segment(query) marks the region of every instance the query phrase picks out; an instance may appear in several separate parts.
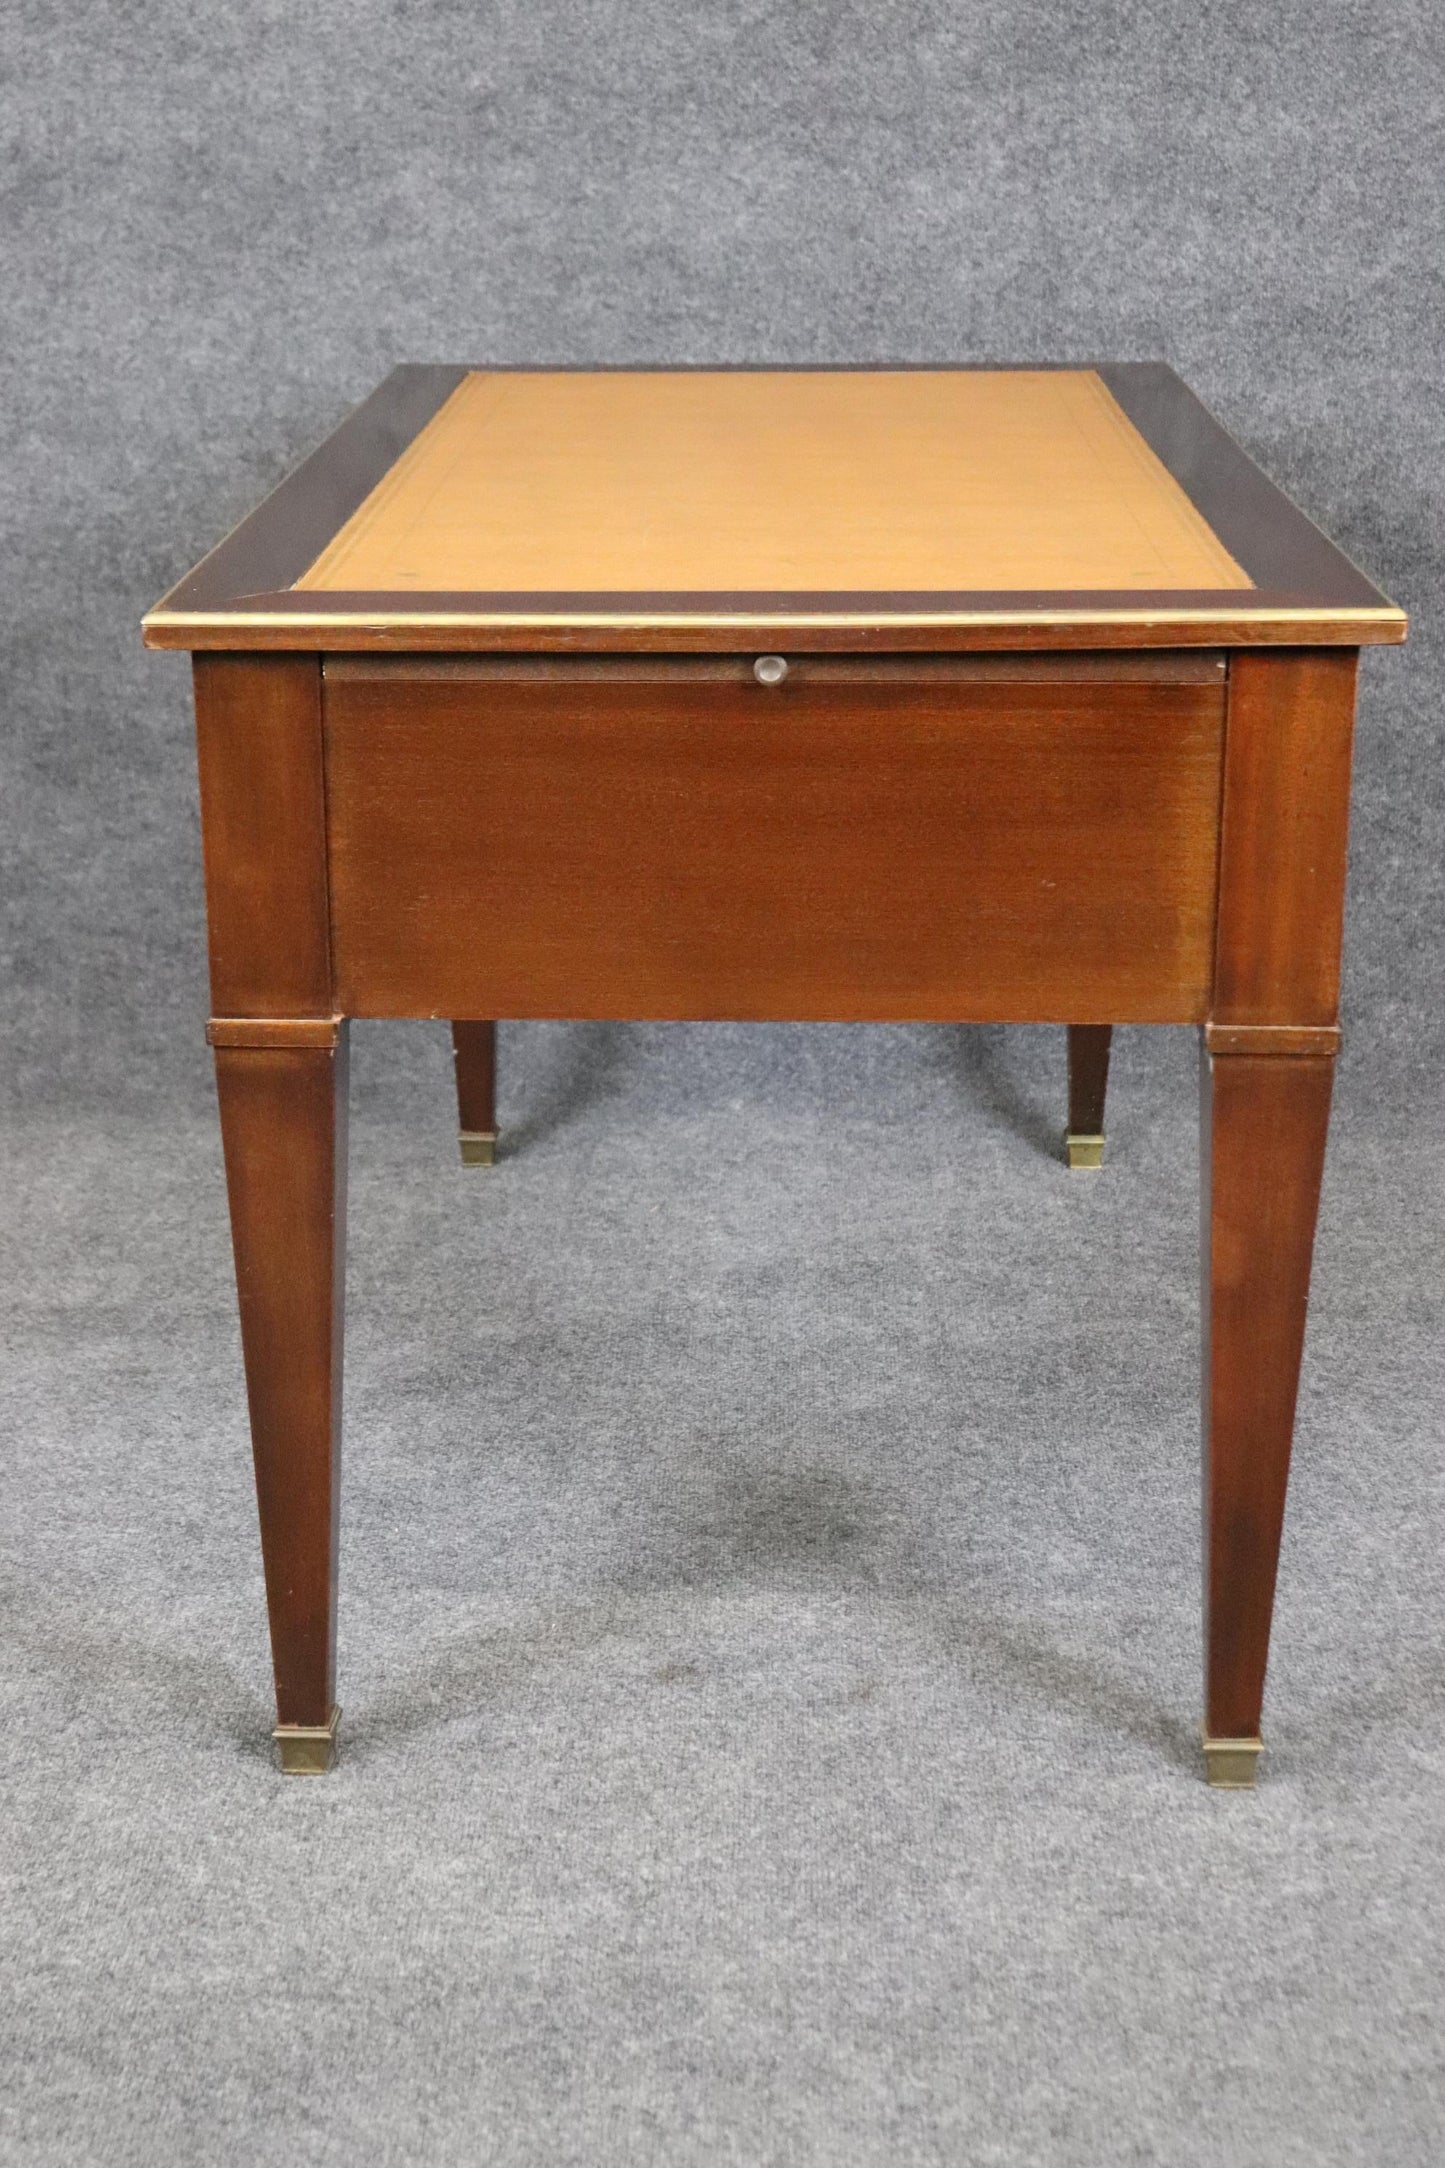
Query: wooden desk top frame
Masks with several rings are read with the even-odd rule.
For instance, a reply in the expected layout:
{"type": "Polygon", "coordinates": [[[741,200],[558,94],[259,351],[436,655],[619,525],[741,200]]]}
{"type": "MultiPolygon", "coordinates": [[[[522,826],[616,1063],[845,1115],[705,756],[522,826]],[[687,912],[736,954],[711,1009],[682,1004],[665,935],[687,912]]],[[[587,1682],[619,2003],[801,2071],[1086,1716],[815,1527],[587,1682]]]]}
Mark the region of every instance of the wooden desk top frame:
{"type": "MultiPolygon", "coordinates": [[[[1258,468],[1168,366],[1136,362],[1026,374],[1093,374],[1253,585],[1192,589],[786,592],[317,591],[296,584],[474,371],[459,367],[402,366],[147,616],[143,630],[149,646],[178,648],[495,651],[726,651],[774,645],[854,651],[1375,643],[1403,640],[1406,619],[1258,468]]],[[[838,377],[867,371],[700,372],[705,375],[838,377]]],[[[888,371],[902,380],[1011,371],[888,371]]],[[[678,379],[689,371],[578,372],[678,379]]]]}
{"type": "MultiPolygon", "coordinates": [[[[1070,376],[1123,462],[1115,509],[1140,482],[1184,557],[1219,571],[1210,588],[672,590],[333,588],[353,543],[471,371],[402,368],[145,619],[149,645],[193,650],[216,1055],[284,1768],[320,1772],[333,1754],[348,1025],[351,1015],[1054,1019],[1070,1031],[1072,1164],[1097,1166],[1111,1022],[1202,1025],[1205,1744],[1210,1781],[1234,1789],[1253,1782],[1335,1051],[1354,698],[1359,648],[1404,638],[1407,621],[1264,476],[1165,367],[1123,364],[1070,376]]],[[[689,413],[723,373],[623,372],[633,405],[664,375],[689,413]]],[[[493,1128],[490,1041],[477,1042],[462,1127],[493,1128]]],[[[931,378],[961,386],[966,372],[884,372],[887,402],[931,378]]],[[[840,372],[794,372],[787,399],[831,383],[840,372]]]]}

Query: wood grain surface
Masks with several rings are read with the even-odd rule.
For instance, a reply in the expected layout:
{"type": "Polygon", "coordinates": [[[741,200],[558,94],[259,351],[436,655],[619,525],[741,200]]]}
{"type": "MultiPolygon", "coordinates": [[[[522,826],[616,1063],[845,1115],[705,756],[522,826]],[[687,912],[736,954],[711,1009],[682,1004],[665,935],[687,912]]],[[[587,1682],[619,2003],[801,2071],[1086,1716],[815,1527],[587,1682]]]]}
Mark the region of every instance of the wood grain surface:
{"type": "Polygon", "coordinates": [[[401,1016],[1196,1021],[1206,1013],[1211,972],[1223,705],[1220,671],[1185,660],[1180,680],[1046,665],[971,676],[966,665],[798,665],[778,688],[717,666],[526,673],[348,666],[325,677],[334,949],[339,1004],[348,1014],[401,1016]]]}
{"type": "Polygon", "coordinates": [[[1216,1738],[1251,1738],[1259,1733],[1334,1065],[1330,1057],[1210,1055],[1202,1056],[1205,1685],[1205,1730],[1216,1738]]]}
{"type": "Polygon", "coordinates": [[[1067,1042],[1068,1078],[1068,1133],[1072,1136],[1096,1137],[1104,1134],[1107,1087],[1113,1030],[1107,1025],[1070,1025],[1067,1042]]]}
{"type": "Polygon", "coordinates": [[[194,683],[213,1010],[218,1017],[314,1018],[332,1015],[326,859],[326,815],[322,757],[320,664],[314,656],[201,654],[194,659],[194,683]]]}
{"type": "Polygon", "coordinates": [[[1219,1025],[1333,1026],[1338,1010],[1357,655],[1349,650],[1237,655],[1229,667],[1228,754],[1223,797],[1216,971],[1211,1023],[1219,1025]]]}
{"type": "Polygon", "coordinates": [[[453,1019],[452,1033],[459,1130],[464,1135],[485,1137],[496,1133],[496,1024],[493,1020],[453,1019]]]}
{"type": "Polygon", "coordinates": [[[345,1239],[347,1047],[344,1031],[335,1049],[217,1047],[215,1054],[279,1720],[286,1725],[325,1725],[335,1697],[336,1621],[345,1239]]]}

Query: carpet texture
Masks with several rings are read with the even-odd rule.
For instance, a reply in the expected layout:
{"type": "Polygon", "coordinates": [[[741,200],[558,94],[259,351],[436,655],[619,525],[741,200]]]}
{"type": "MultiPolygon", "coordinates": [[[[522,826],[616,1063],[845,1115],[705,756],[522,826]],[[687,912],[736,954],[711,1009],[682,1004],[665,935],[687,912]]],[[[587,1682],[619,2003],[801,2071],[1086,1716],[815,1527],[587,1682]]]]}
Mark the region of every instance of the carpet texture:
{"type": "Polygon", "coordinates": [[[1439,8],[1154,0],[788,0],[444,0],[71,7],[15,0],[0,20],[7,331],[0,348],[0,878],[4,1797],[0,1802],[0,2159],[57,2168],[175,2164],[963,2164],[1434,2168],[1445,2148],[1441,1062],[1445,1055],[1445,659],[1434,621],[1445,563],[1439,8]],[[1061,1032],[510,1027],[503,1034],[505,1158],[490,1174],[456,1167],[444,1032],[372,1026],[357,1033],[342,1608],[343,1760],[322,1784],[274,1775],[262,1599],[205,1016],[199,865],[185,666],[139,649],[140,613],[395,362],[1084,360],[1164,358],[1416,620],[1410,648],[1368,656],[1363,675],[1342,1061],[1257,1795],[1211,1796],[1198,1774],[1196,1088],[1188,1033],[1122,1035],[1103,1176],[1063,1171],[1061,1032]]]}
{"type": "Polygon", "coordinates": [[[16,1446],[7,1559],[5,2157],[85,2162],[572,2162],[1427,2163],[1440,2155],[1445,1683],[1440,1658],[1441,1162],[1344,1079],[1326,1198],[1259,1792],[1211,1794],[1199,1772],[1194,1080],[1190,1033],[1122,1034],[1105,1173],[1071,1177],[1057,1160],[1062,1033],[522,1027],[503,1034],[505,1158],[490,1172],[455,1166],[444,1034],[421,1026],[423,1080],[398,1093],[379,1026],[357,1032],[342,1603],[343,1754],[331,1777],[310,1784],[273,1773],[263,1615],[217,1145],[210,1124],[31,1125],[6,1190],[15,1206],[4,1264],[13,1312],[2,1419],[16,1446]]]}

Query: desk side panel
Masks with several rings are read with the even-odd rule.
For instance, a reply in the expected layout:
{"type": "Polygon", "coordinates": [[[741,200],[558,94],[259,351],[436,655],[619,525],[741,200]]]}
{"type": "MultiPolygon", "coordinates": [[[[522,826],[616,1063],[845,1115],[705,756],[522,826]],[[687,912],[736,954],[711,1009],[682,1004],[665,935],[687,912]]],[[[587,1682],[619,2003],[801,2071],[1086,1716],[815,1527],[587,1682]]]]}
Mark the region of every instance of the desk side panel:
{"type": "Polygon", "coordinates": [[[325,714],[334,944],[339,1004],[350,1015],[700,1019],[1196,1021],[1206,1014],[1211,972],[1224,690],[1217,670],[1177,684],[1136,676],[970,678],[940,669],[796,664],[782,686],[762,688],[741,661],[652,671],[405,675],[354,666],[326,682],[325,714]]]}

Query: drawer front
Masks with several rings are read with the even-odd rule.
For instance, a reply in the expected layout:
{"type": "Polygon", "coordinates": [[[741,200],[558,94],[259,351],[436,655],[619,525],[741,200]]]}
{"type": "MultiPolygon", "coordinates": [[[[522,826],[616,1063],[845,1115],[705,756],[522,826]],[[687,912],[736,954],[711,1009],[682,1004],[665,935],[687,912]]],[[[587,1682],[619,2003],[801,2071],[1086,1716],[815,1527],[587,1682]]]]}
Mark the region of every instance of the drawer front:
{"type": "Polygon", "coordinates": [[[1194,1021],[1206,1014],[1211,969],[1224,711],[1224,665],[1214,657],[793,662],[780,685],[760,684],[749,661],[328,663],[325,722],[333,939],[339,1001],[349,1015],[696,1019],[1194,1021]]]}

